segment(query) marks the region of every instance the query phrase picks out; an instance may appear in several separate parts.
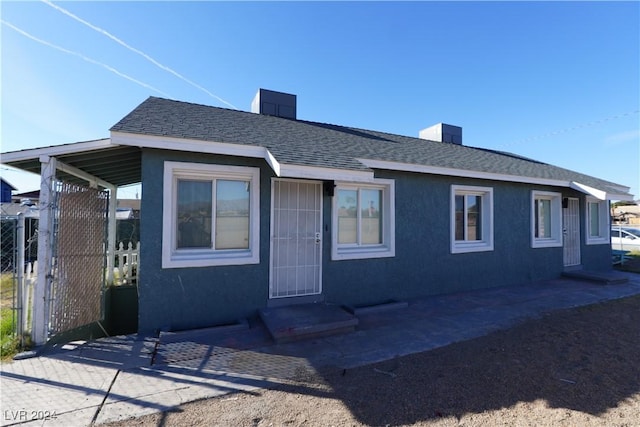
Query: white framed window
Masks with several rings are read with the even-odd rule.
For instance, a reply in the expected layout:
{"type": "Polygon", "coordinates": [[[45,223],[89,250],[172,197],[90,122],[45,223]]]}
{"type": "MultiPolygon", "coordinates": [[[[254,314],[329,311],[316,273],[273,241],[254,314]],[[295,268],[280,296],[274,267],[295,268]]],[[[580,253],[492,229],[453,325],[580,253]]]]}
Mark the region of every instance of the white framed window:
{"type": "Polygon", "coordinates": [[[259,263],[259,168],[178,162],[164,162],[163,191],[162,268],[173,268],[252,264],[259,263]]]}
{"type": "Polygon", "coordinates": [[[539,191],[534,190],[531,194],[531,246],[534,248],[555,247],[559,247],[563,245],[562,238],[562,193],[539,191]]]}
{"type": "Polygon", "coordinates": [[[601,200],[591,197],[586,197],[586,225],[587,229],[586,236],[586,245],[599,244],[610,244],[609,209],[609,202],[605,200],[601,200]]]}
{"type": "Polygon", "coordinates": [[[492,251],[494,247],[493,232],[493,188],[485,187],[451,185],[451,204],[450,208],[451,216],[451,253],[461,253],[487,251],[492,251]]]}
{"type": "Polygon", "coordinates": [[[368,258],[395,257],[395,188],[393,180],[377,179],[372,183],[336,183],[333,199],[332,212],[333,221],[332,236],[332,260],[361,259],[368,258]]]}

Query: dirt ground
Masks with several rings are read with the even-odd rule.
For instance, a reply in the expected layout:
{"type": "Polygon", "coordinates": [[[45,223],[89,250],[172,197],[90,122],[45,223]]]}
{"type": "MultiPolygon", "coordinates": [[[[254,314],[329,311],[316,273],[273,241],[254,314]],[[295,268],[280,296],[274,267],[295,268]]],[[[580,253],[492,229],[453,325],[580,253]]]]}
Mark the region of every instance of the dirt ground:
{"type": "Polygon", "coordinates": [[[640,296],[558,312],[487,336],[430,351],[350,370],[331,369],[270,390],[260,390],[255,393],[241,393],[184,404],[175,410],[108,425],[115,426],[352,426],[369,425],[468,426],[640,426],[640,296]]]}

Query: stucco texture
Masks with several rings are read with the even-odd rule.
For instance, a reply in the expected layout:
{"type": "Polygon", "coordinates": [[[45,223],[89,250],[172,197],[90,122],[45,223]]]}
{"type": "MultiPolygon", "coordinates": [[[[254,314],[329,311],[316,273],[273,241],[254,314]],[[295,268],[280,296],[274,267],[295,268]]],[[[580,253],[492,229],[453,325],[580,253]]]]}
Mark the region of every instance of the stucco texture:
{"type": "MultiPolygon", "coordinates": [[[[143,193],[141,213],[141,236],[142,246],[139,290],[139,331],[178,330],[232,323],[242,318],[255,316],[259,309],[267,306],[269,294],[269,270],[271,182],[273,172],[263,159],[248,159],[147,149],[142,156],[143,193]],[[163,171],[163,161],[202,162],[260,167],[260,263],[252,265],[163,269],[161,264],[163,171]]],[[[331,199],[326,193],[323,197],[323,239],[322,284],[324,300],[329,303],[358,306],[489,287],[522,284],[559,277],[564,268],[562,247],[531,248],[531,190],[562,192],[563,197],[579,197],[581,210],[581,244],[582,264],[585,268],[603,270],[610,267],[610,247],[606,245],[584,245],[584,197],[575,191],[559,188],[401,172],[376,171],[377,178],[395,179],[395,257],[358,260],[331,261],[331,199]],[[494,251],[452,254],[450,248],[450,191],[453,184],[493,187],[494,251]]]]}

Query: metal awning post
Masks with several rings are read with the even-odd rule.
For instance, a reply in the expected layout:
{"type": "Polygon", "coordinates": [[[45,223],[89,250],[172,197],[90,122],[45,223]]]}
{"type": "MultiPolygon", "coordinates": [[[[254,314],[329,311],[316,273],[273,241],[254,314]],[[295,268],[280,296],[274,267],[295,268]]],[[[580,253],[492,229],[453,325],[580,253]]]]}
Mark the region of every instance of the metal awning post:
{"type": "Polygon", "coordinates": [[[117,223],[116,219],[117,197],[117,187],[113,186],[110,189],[109,204],[107,238],[107,284],[112,284],[114,280],[113,279],[115,263],[116,239],[116,235],[117,223]]]}
{"type": "Polygon", "coordinates": [[[24,275],[25,271],[25,220],[24,213],[18,213],[17,238],[17,252],[16,256],[17,272],[17,301],[18,309],[16,327],[16,331],[21,345],[24,345],[25,320],[27,311],[25,304],[26,300],[25,295],[25,279],[24,275]]]}
{"type": "Polygon", "coordinates": [[[53,238],[53,224],[55,208],[53,204],[54,198],[54,188],[56,176],[56,158],[47,156],[41,156],[41,178],[39,212],[38,246],[37,250],[38,256],[38,266],[36,286],[34,290],[33,307],[32,341],[37,346],[45,344],[48,337],[48,327],[49,321],[46,308],[48,301],[47,296],[53,277],[53,250],[52,246],[53,238]]]}

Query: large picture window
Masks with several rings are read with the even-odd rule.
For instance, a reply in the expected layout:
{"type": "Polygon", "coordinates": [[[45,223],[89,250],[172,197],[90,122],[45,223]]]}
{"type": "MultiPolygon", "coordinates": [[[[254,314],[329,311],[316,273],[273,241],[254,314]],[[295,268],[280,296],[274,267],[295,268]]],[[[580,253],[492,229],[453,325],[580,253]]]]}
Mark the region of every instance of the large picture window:
{"type": "Polygon", "coordinates": [[[337,184],[333,200],[333,228],[332,260],[348,259],[384,257],[394,256],[394,186],[392,180],[377,180],[372,184],[337,184]]]}
{"type": "Polygon", "coordinates": [[[451,253],[459,253],[485,251],[493,251],[493,189],[485,187],[463,186],[453,185],[451,191],[451,253]]]}
{"type": "Polygon", "coordinates": [[[587,222],[586,244],[610,244],[609,210],[609,205],[608,201],[599,200],[591,197],[587,197],[586,202],[587,210],[586,208],[587,222]]]}
{"type": "Polygon", "coordinates": [[[532,247],[536,248],[543,247],[557,247],[562,246],[562,217],[561,204],[562,194],[554,192],[532,191],[531,226],[532,226],[531,237],[532,247]]]}
{"type": "Polygon", "coordinates": [[[255,263],[259,262],[258,245],[259,234],[258,201],[259,170],[255,168],[171,162],[166,162],[164,174],[163,243],[163,267],[167,268],[255,263]]]}

